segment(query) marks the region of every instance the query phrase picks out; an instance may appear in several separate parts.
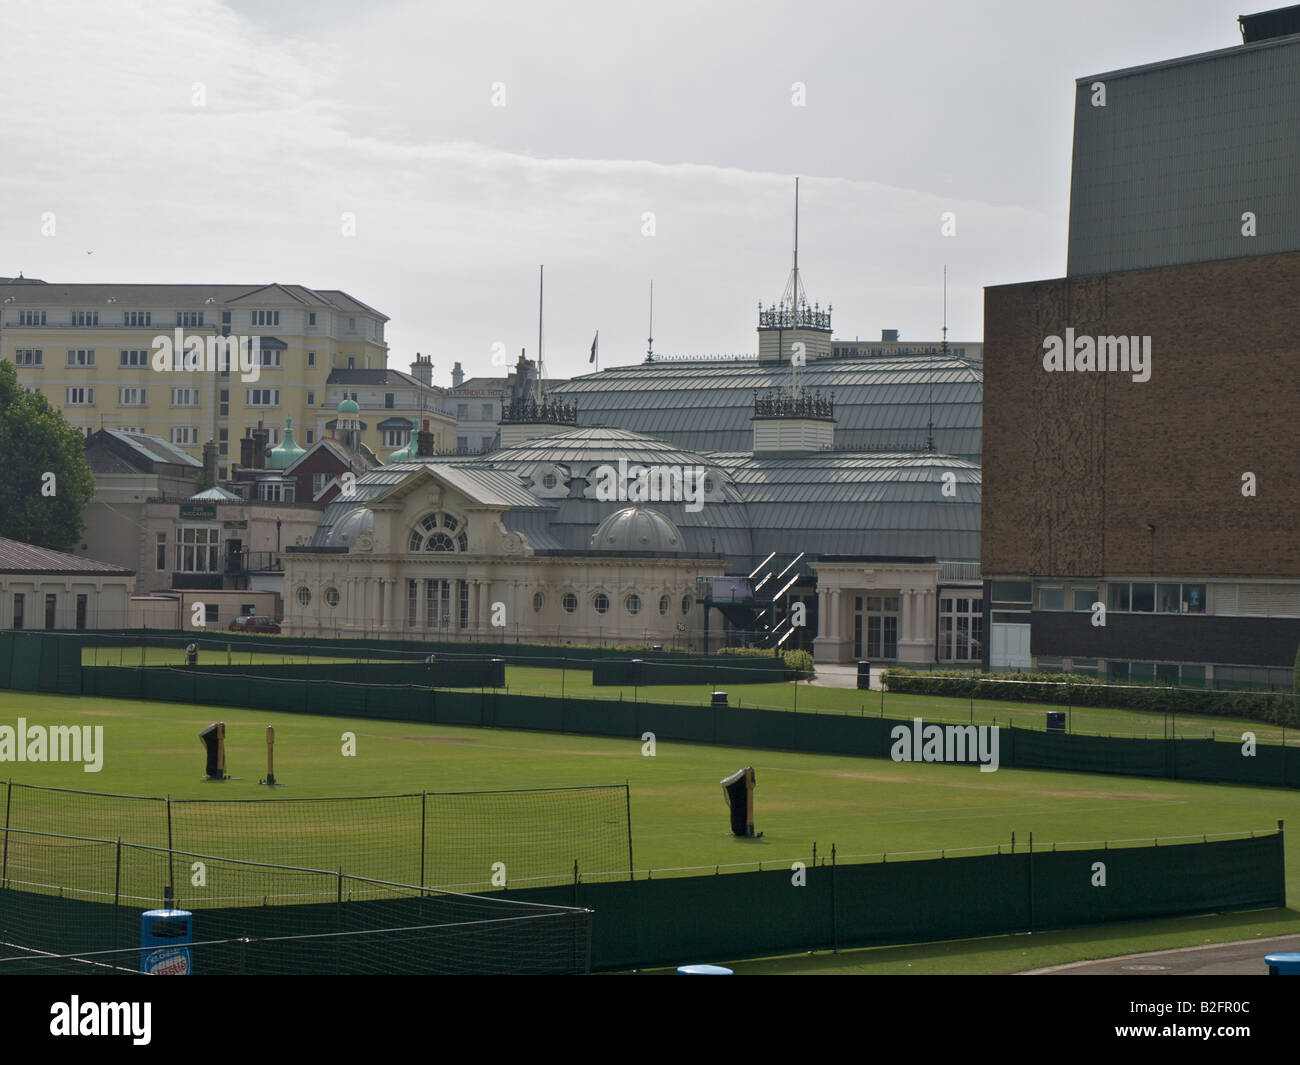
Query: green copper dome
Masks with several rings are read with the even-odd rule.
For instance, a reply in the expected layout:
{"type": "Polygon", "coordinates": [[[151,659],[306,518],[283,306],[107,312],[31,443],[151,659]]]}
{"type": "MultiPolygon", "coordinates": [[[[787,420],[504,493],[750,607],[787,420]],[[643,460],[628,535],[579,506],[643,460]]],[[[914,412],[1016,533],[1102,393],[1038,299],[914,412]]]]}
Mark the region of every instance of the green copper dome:
{"type": "Polygon", "coordinates": [[[307,452],[294,441],[292,422],[292,417],[286,419],[286,426],[283,439],[280,444],[270,450],[267,460],[267,469],[287,469],[307,452]]]}
{"type": "Polygon", "coordinates": [[[392,452],[386,460],[386,464],[414,460],[417,456],[418,446],[416,422],[413,418],[410,422],[410,432],[407,443],[404,447],[392,452]]]}
{"type": "Polygon", "coordinates": [[[337,406],[337,413],[341,415],[346,414],[359,414],[359,407],[357,403],[350,399],[346,398],[337,406]]]}

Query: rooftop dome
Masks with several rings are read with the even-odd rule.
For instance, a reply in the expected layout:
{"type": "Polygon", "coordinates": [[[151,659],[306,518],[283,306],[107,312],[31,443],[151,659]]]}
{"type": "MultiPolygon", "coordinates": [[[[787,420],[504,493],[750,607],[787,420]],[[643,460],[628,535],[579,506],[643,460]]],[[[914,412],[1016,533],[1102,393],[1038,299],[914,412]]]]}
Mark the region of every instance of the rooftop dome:
{"type": "Polygon", "coordinates": [[[364,506],[358,505],[336,521],[323,541],[325,546],[342,546],[351,547],[360,533],[373,530],[374,518],[373,512],[364,506]]]}
{"type": "Polygon", "coordinates": [[[598,550],[645,553],[680,552],[684,545],[682,535],[673,522],[659,512],[647,507],[631,506],[611,514],[601,522],[591,539],[591,546],[598,550]]]}
{"type": "Polygon", "coordinates": [[[344,414],[359,414],[359,405],[354,401],[346,397],[344,400],[340,402],[337,408],[337,413],[341,415],[344,414]]]}
{"type": "Polygon", "coordinates": [[[418,457],[418,449],[417,428],[415,419],[410,419],[410,430],[407,442],[403,447],[391,453],[385,461],[385,465],[397,462],[412,461],[418,457]]]}
{"type": "Polygon", "coordinates": [[[266,464],[268,469],[284,470],[293,464],[307,452],[295,442],[293,433],[292,418],[288,417],[286,421],[286,426],[283,439],[280,444],[270,450],[266,464]]]}

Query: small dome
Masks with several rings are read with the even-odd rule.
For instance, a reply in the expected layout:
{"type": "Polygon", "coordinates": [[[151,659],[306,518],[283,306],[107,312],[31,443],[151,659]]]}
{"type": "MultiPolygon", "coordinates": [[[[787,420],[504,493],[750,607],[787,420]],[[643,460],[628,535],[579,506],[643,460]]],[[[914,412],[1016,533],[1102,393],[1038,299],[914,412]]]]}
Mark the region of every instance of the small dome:
{"type": "Polygon", "coordinates": [[[678,552],[684,547],[682,535],[673,522],[659,512],[647,507],[633,506],[619,510],[604,519],[591,538],[591,546],[599,550],[641,552],[645,553],[678,552]]]}
{"type": "Polygon", "coordinates": [[[373,512],[363,506],[357,506],[335,522],[324,542],[325,546],[344,546],[351,547],[360,533],[373,530],[374,516],[373,512]]]}
{"type": "Polygon", "coordinates": [[[386,460],[386,464],[415,460],[418,456],[417,424],[413,418],[410,422],[410,431],[407,443],[401,448],[391,453],[386,460]]]}
{"type": "Polygon", "coordinates": [[[286,421],[286,426],[283,438],[280,444],[270,450],[266,463],[267,469],[286,470],[307,452],[295,442],[293,433],[292,418],[288,417],[286,421]]]}
{"type": "Polygon", "coordinates": [[[341,415],[346,414],[359,414],[359,405],[354,401],[346,397],[337,407],[337,413],[341,415]]]}

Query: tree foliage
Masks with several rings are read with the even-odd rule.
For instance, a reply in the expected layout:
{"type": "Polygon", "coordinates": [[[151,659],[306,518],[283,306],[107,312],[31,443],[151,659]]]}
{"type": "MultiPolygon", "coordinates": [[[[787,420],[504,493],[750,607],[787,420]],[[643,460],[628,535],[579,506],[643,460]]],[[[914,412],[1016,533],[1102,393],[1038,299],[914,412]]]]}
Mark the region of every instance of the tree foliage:
{"type": "Polygon", "coordinates": [[[13,364],[0,360],[0,536],[56,550],[70,550],[79,542],[84,526],[84,511],[95,490],[95,481],[84,455],[84,438],[41,394],[22,391],[13,364]]]}

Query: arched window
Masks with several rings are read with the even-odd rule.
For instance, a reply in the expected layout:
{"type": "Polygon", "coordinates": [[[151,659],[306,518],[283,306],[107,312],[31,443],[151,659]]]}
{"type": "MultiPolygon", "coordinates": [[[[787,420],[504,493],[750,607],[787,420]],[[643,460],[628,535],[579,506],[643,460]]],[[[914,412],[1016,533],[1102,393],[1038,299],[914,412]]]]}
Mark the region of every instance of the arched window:
{"type": "Polygon", "coordinates": [[[412,552],[432,552],[451,553],[468,551],[468,533],[461,528],[461,520],[454,516],[444,513],[432,513],[420,520],[411,532],[408,542],[408,550],[412,552]]]}

